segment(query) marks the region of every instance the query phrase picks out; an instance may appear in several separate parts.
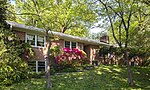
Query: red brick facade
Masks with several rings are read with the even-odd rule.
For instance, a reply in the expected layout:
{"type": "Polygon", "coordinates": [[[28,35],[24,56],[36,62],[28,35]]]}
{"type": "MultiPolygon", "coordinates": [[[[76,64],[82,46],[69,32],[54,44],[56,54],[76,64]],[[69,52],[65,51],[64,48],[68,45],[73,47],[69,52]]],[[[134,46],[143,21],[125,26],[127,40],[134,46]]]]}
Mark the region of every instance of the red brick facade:
{"type": "MultiPolygon", "coordinates": [[[[85,47],[84,44],[85,43],[77,42],[77,48],[81,49],[79,50],[84,50],[87,54],[88,61],[89,59],[92,63],[92,60],[94,60],[96,53],[96,49],[98,49],[98,46],[86,45],[85,47]]],[[[34,60],[44,60],[46,56],[47,48],[45,47],[33,47],[34,53],[35,51],[35,55],[33,59],[34,60]]],[[[63,47],[64,49],[64,44],[65,40],[63,39],[58,39],[60,40],[52,41],[52,43],[51,47],[58,46],[62,49],[63,47]]],[[[26,37],[26,32],[23,32],[15,30],[13,31],[15,32],[17,37],[22,40],[25,41],[26,37]]],[[[46,41],[46,47],[48,43],[46,41]]]]}

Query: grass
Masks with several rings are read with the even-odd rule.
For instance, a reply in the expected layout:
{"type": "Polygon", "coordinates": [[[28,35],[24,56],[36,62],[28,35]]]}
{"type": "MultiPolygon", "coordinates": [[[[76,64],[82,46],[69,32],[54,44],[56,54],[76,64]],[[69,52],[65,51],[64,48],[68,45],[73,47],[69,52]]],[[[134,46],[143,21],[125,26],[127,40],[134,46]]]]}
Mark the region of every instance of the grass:
{"type": "MultiPolygon", "coordinates": [[[[133,90],[150,90],[150,68],[148,67],[132,67],[134,83],[135,83],[135,87],[129,87],[127,83],[127,71],[125,67],[119,66],[102,66],[104,65],[97,67],[93,70],[89,70],[84,72],[76,72],[64,74],[58,75],[53,75],[51,78],[51,79],[53,86],[51,90],[133,90]]],[[[32,78],[31,80],[25,80],[19,83],[13,84],[13,85],[8,87],[2,86],[0,86],[0,90],[2,89],[3,90],[45,90],[45,85],[46,81],[45,78],[39,79],[32,78]]]]}

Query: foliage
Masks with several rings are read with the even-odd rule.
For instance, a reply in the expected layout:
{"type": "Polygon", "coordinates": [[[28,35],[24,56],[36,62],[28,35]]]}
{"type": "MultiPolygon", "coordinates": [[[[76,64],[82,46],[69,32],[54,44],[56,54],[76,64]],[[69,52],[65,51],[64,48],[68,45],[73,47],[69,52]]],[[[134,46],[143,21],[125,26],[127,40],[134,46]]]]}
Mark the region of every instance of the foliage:
{"type": "Polygon", "coordinates": [[[61,51],[59,46],[55,46],[50,49],[51,55],[52,56],[54,57],[58,56],[61,52],[61,51]]]}
{"type": "Polygon", "coordinates": [[[28,78],[29,74],[28,73],[29,69],[27,63],[22,60],[15,51],[11,51],[11,53],[6,47],[6,43],[5,45],[2,39],[0,42],[0,43],[2,46],[0,48],[2,51],[0,51],[0,58],[1,56],[0,65],[0,83],[1,81],[0,85],[1,84],[9,85],[19,81],[22,79],[28,78]]]}
{"type": "Polygon", "coordinates": [[[131,18],[135,16],[138,17],[143,17],[141,16],[136,16],[139,13],[137,12],[143,10],[141,9],[143,5],[139,2],[141,1],[130,0],[126,1],[122,0],[117,1],[115,0],[108,1],[104,0],[98,0],[100,3],[100,10],[99,10],[103,15],[104,21],[106,25],[107,21],[109,22],[108,27],[110,28],[111,32],[112,35],[115,41],[124,54],[124,59],[127,64],[128,78],[128,82],[130,86],[134,86],[133,80],[132,78],[132,74],[129,63],[128,52],[128,48],[130,43],[134,41],[133,40],[130,36],[135,30],[133,26],[133,25],[136,26],[136,22],[139,19],[131,18]],[[134,23],[134,24],[132,23],[133,21],[134,23]]]}
{"type": "MultiPolygon", "coordinates": [[[[47,52],[46,56],[47,56],[46,60],[47,64],[46,74],[47,80],[47,87],[50,88],[51,86],[50,79],[50,75],[49,71],[50,67],[50,50],[51,40],[50,42],[51,36],[50,38],[49,33],[51,30],[55,31],[59,31],[63,33],[67,30],[71,30],[74,28],[75,31],[77,27],[79,31],[80,30],[83,30],[83,34],[85,30],[85,34],[87,29],[85,26],[89,26],[95,22],[96,20],[97,15],[91,9],[85,1],[86,0],[81,1],[63,0],[27,0],[23,1],[17,0],[17,4],[16,12],[21,15],[21,16],[17,18],[21,20],[18,20],[18,22],[22,22],[24,24],[30,25],[42,28],[44,28],[46,36],[46,39],[48,43],[47,50],[48,48],[47,52]]],[[[78,33],[79,35],[79,32],[78,33]]]]}
{"type": "Polygon", "coordinates": [[[30,78],[37,78],[38,79],[46,75],[45,74],[44,72],[35,72],[31,71],[30,74],[30,78]]]}
{"type": "MultiPolygon", "coordinates": [[[[123,68],[125,67],[117,66],[104,66],[102,65],[96,68],[96,69],[83,72],[78,72],[68,73],[64,74],[64,73],[58,75],[52,75],[52,82],[56,82],[53,85],[52,90],[111,90],[109,89],[114,90],[149,90],[150,88],[149,84],[150,82],[149,77],[150,79],[150,68],[146,67],[135,67],[131,69],[134,71],[133,76],[134,74],[134,79],[136,83],[135,87],[129,87],[125,79],[127,71],[123,68]]],[[[34,90],[45,90],[45,79],[43,78],[39,79],[35,79],[33,78],[29,80],[25,80],[19,83],[13,84],[13,85],[8,87],[2,86],[0,86],[0,89],[3,90],[27,90],[25,89],[34,90]]]]}
{"type": "MultiPolygon", "coordinates": [[[[120,17],[116,17],[117,14],[122,14],[120,13],[121,11],[124,15],[124,19],[127,20],[128,18],[129,17],[125,17],[129,14],[127,13],[123,13],[123,12],[127,10],[127,7],[126,8],[125,4],[129,4],[132,5],[132,8],[128,8],[129,9],[131,9],[133,13],[131,13],[132,15],[132,19],[131,17],[129,24],[130,22],[130,27],[128,33],[128,44],[129,46],[128,51],[130,55],[129,58],[131,58],[131,56],[135,56],[138,55],[140,57],[144,57],[145,59],[149,58],[146,56],[148,56],[150,48],[150,41],[149,37],[150,33],[149,27],[150,29],[150,19],[149,17],[150,9],[149,5],[146,5],[146,0],[144,1],[137,0],[137,1],[132,2],[132,0],[128,2],[124,2],[120,0],[118,3],[120,3],[120,8],[118,5],[118,8],[112,9],[113,10],[116,12],[116,14],[113,14],[111,11],[109,14],[117,18],[112,19],[115,21],[113,23],[115,36],[122,45],[125,45],[126,36],[125,32],[126,33],[123,27],[123,23],[121,21],[120,17]],[[123,3],[121,5],[120,1],[121,2],[123,3]],[[122,10],[122,9],[126,9],[123,11],[122,10]],[[132,51],[131,49],[132,47],[132,51]]],[[[114,36],[112,30],[109,30],[110,41],[114,43],[114,45],[117,41],[113,38],[114,36]]],[[[117,6],[117,3],[116,4],[117,6]]]]}
{"type": "Polygon", "coordinates": [[[146,66],[150,67],[150,58],[148,58],[148,59],[144,61],[144,66],[146,66]]]}
{"type": "Polygon", "coordinates": [[[130,59],[136,57],[137,57],[141,58],[142,64],[142,66],[149,66],[150,64],[150,59],[149,61],[150,55],[150,53],[147,52],[150,52],[146,49],[148,48],[142,48],[142,49],[137,47],[135,48],[129,48],[129,57],[130,59]]]}
{"type": "Polygon", "coordinates": [[[75,48],[73,49],[68,48],[64,48],[61,54],[57,56],[56,57],[56,61],[57,67],[55,67],[59,70],[60,69],[69,68],[73,68],[74,66],[74,68],[78,66],[80,66],[87,63],[86,57],[86,53],[83,51],[75,48]]]}
{"type": "Polygon", "coordinates": [[[71,65],[76,66],[76,64],[83,63],[85,58],[86,58],[86,53],[84,51],[74,48],[75,49],[65,48],[63,49],[63,53],[60,55],[56,57],[56,63],[59,64],[73,64],[71,65]]]}
{"type": "Polygon", "coordinates": [[[108,47],[103,46],[103,47],[100,48],[99,53],[100,56],[107,55],[108,55],[108,54],[110,51],[108,47]]]}
{"type": "MultiPolygon", "coordinates": [[[[86,27],[90,27],[94,22],[96,22],[97,15],[96,14],[89,6],[94,4],[88,2],[88,0],[73,0],[75,1],[69,0],[36,0],[36,6],[38,10],[38,14],[40,15],[43,20],[43,22],[47,28],[48,28],[54,31],[58,31],[59,32],[72,34],[78,36],[85,36],[84,34],[88,32],[88,28],[86,27]],[[73,33],[68,32],[67,30],[71,31],[73,33]],[[81,33],[82,31],[82,35],[81,33]]],[[[18,14],[22,14],[17,18],[19,18],[18,22],[29,25],[35,26],[41,28],[43,28],[43,25],[41,24],[37,14],[36,15],[36,10],[34,4],[32,0],[27,0],[24,2],[17,0],[16,9],[18,13],[18,14]]]]}
{"type": "Polygon", "coordinates": [[[0,50],[1,48],[0,55],[0,84],[9,85],[19,81],[22,79],[28,78],[29,74],[28,73],[29,69],[27,63],[24,61],[19,57],[23,52],[25,50],[22,45],[24,44],[21,44],[20,39],[19,41],[15,35],[11,30],[9,25],[7,24],[5,20],[6,20],[6,16],[5,16],[7,7],[6,7],[7,5],[6,0],[3,1],[0,1],[0,19],[1,17],[0,22],[0,50]]]}
{"type": "Polygon", "coordinates": [[[24,60],[27,60],[25,61],[30,60],[31,60],[35,54],[34,50],[33,49],[29,43],[20,42],[22,43],[19,43],[23,46],[19,47],[23,49],[19,56],[24,60]]]}
{"type": "Polygon", "coordinates": [[[72,72],[81,71],[87,68],[87,64],[89,67],[89,63],[87,59],[86,61],[86,53],[84,51],[77,49],[64,48],[63,51],[61,50],[59,46],[55,46],[50,49],[51,53],[51,57],[53,57],[51,65],[51,73],[62,72],[72,72]]]}

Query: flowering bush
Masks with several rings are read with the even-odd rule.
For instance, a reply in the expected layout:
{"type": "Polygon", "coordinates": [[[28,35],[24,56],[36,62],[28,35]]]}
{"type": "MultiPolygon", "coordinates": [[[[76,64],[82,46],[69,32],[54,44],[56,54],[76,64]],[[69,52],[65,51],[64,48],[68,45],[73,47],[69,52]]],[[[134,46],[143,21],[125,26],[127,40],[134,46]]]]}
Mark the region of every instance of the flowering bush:
{"type": "Polygon", "coordinates": [[[72,49],[68,48],[64,48],[62,54],[57,56],[56,59],[56,64],[61,65],[77,66],[78,66],[82,64],[86,61],[86,54],[83,50],[75,49],[77,48],[72,49]]]}

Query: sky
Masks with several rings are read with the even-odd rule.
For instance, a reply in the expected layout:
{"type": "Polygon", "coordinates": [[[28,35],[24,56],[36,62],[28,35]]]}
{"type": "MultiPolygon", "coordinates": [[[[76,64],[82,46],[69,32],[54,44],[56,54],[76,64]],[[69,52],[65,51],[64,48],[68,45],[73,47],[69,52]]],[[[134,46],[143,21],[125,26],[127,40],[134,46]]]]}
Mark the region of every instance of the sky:
{"type": "Polygon", "coordinates": [[[98,21],[98,22],[94,24],[93,28],[90,29],[91,33],[98,33],[104,31],[104,29],[102,27],[101,28],[99,24],[102,23],[102,20],[98,21]],[[98,28],[98,26],[99,26],[99,27],[98,28]]]}
{"type": "Polygon", "coordinates": [[[89,30],[93,33],[98,33],[103,31],[102,28],[98,28],[96,27],[89,30]]]}
{"type": "Polygon", "coordinates": [[[15,5],[15,0],[9,0],[11,4],[15,5]]]}

